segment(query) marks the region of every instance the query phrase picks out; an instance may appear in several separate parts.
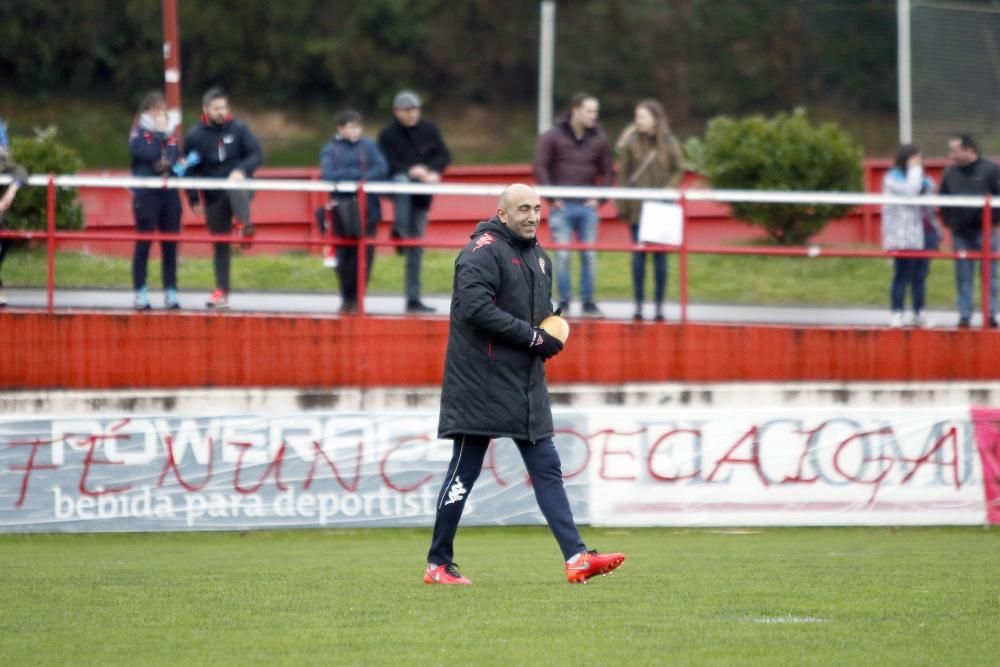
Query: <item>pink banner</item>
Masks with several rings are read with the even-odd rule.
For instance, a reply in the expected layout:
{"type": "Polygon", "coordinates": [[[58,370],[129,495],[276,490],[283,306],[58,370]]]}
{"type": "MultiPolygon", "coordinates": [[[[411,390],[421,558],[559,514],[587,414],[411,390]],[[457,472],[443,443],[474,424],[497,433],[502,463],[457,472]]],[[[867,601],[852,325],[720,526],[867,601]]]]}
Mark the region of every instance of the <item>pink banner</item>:
{"type": "Polygon", "coordinates": [[[1000,524],[1000,409],[974,408],[971,411],[977,445],[981,459],[983,472],[983,484],[987,505],[987,518],[990,523],[995,525],[1000,524]]]}

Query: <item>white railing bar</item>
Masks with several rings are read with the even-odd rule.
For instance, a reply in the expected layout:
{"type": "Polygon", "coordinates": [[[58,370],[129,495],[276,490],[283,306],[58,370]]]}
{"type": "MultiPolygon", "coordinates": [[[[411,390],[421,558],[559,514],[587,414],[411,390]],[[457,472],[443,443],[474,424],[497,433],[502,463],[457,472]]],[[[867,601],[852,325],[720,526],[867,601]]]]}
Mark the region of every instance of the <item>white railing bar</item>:
{"type": "MultiPolygon", "coordinates": [[[[535,186],[541,196],[554,199],[602,199],[679,201],[683,192],[687,201],[730,203],[869,205],[904,204],[911,205],[962,207],[983,207],[986,201],[984,196],[956,195],[891,196],[881,194],[850,192],[731,190],[703,188],[688,189],[557,186],[535,186]]],[[[56,175],[53,180],[58,187],[230,190],[248,190],[327,193],[332,192],[353,193],[358,186],[354,181],[331,182],[305,179],[249,179],[243,181],[209,178],[172,178],[86,175],[56,175]]],[[[484,184],[365,182],[365,191],[381,195],[410,194],[497,197],[507,184],[484,184]]],[[[31,175],[26,184],[30,186],[48,186],[48,175],[31,175]]],[[[12,182],[11,176],[0,176],[0,185],[12,182]]],[[[992,207],[1000,207],[1000,197],[991,201],[992,207]]]]}

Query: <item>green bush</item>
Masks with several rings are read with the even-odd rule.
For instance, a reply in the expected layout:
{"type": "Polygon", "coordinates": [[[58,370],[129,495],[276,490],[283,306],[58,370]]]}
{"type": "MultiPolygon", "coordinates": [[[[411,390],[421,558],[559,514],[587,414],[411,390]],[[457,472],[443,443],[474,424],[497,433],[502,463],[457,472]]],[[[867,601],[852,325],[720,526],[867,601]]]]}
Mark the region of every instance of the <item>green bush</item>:
{"type": "MultiPolygon", "coordinates": [[[[862,149],[847,133],[832,122],[816,126],[809,122],[805,110],[800,108],[789,114],[782,113],[768,119],[758,114],[738,121],[721,115],[708,123],[704,139],[691,138],[685,147],[693,166],[710,180],[713,187],[723,189],[825,191],[860,191],[862,187],[862,149]]],[[[788,245],[801,244],[824,227],[829,220],[845,215],[852,207],[847,205],[767,204],[736,203],[731,206],[735,216],[762,227],[776,243],[788,245]]]]}
{"type": "MultiPolygon", "coordinates": [[[[52,173],[57,174],[68,174],[78,172],[84,166],[76,151],[58,142],[56,127],[50,127],[43,130],[36,130],[34,138],[11,137],[11,157],[32,175],[52,173]]],[[[5,215],[4,221],[10,228],[28,230],[45,230],[47,226],[47,187],[25,185],[19,191],[11,208],[5,215]]],[[[76,190],[59,188],[56,197],[56,225],[58,229],[82,229],[84,222],[82,207],[76,190]]]]}

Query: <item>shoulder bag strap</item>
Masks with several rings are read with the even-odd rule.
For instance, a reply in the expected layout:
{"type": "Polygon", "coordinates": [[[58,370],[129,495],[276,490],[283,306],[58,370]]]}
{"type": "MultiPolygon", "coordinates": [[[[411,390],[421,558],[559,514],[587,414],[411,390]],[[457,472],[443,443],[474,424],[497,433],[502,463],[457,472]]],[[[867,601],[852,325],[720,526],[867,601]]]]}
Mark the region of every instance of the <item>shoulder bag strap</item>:
{"type": "Polygon", "coordinates": [[[638,179],[656,157],[659,149],[649,152],[644,160],[630,176],[628,182],[630,186],[635,185],[638,179]]]}

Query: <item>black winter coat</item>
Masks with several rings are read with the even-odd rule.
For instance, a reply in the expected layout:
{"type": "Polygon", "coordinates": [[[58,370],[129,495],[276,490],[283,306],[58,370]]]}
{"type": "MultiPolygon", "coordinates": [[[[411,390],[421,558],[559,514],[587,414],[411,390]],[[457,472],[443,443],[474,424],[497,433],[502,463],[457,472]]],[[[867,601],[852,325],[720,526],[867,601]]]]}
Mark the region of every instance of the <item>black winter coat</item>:
{"type": "MultiPolygon", "coordinates": [[[[951,165],[944,171],[939,191],[943,195],[1000,195],[1000,169],[997,164],[980,156],[975,162],[965,166],[951,165]]],[[[941,215],[945,225],[955,234],[965,237],[973,237],[982,229],[982,208],[940,207],[941,215]]],[[[1000,222],[1000,212],[995,207],[992,211],[992,225],[997,226],[1000,222]]]]}
{"type": "Polygon", "coordinates": [[[471,434],[536,441],[554,434],[553,424],[543,361],[530,348],[536,326],[551,313],[552,262],[534,239],[528,241],[518,238],[495,217],[478,225],[469,243],[456,259],[449,335],[444,374],[438,434],[442,439],[471,434]]]}
{"type": "MultiPolygon", "coordinates": [[[[232,171],[239,169],[249,177],[261,165],[263,158],[261,146],[258,140],[246,124],[237,119],[230,119],[220,125],[213,124],[203,118],[201,122],[189,130],[184,139],[184,153],[189,154],[192,150],[199,152],[200,164],[188,169],[186,175],[191,177],[214,178],[227,178],[232,171]]],[[[206,203],[210,203],[225,195],[224,190],[205,190],[204,195],[206,203]]],[[[187,190],[189,203],[195,203],[198,197],[197,190],[187,190]]]]}
{"type": "MultiPolygon", "coordinates": [[[[399,121],[394,119],[380,131],[377,141],[380,149],[388,162],[390,178],[407,171],[416,164],[421,164],[442,174],[451,162],[450,153],[436,125],[429,121],[422,119],[412,127],[403,126],[399,121]]],[[[429,208],[431,203],[431,195],[414,195],[412,199],[413,206],[418,209],[425,210],[429,208]]]]}

